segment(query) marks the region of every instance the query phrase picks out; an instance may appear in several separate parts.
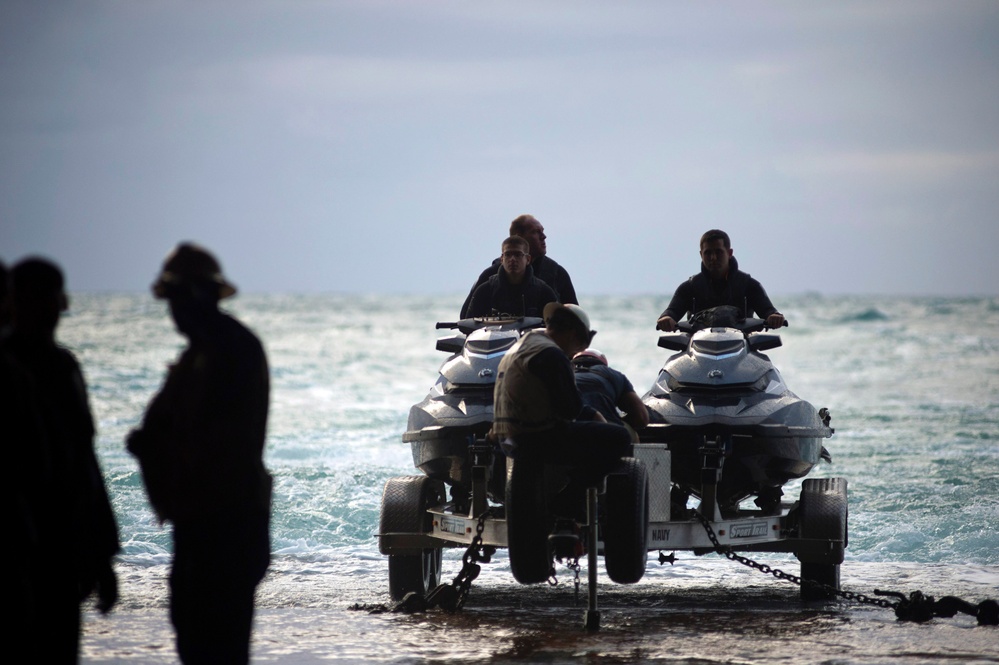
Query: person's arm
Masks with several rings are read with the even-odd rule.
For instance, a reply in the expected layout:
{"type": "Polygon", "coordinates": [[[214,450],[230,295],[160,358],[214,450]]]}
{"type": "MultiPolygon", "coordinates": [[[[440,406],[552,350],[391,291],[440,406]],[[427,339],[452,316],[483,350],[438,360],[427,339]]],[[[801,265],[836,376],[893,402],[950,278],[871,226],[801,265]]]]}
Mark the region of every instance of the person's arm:
{"type": "Polygon", "coordinates": [[[637,430],[646,427],[649,422],[649,414],[648,409],[634,389],[630,381],[623,373],[611,368],[607,367],[605,371],[613,383],[614,389],[618,396],[615,406],[624,413],[623,420],[637,430]]]}
{"type": "Polygon", "coordinates": [[[759,318],[765,319],[768,327],[773,329],[779,328],[784,324],[785,318],[772,303],[761,283],[757,280],[751,278],[747,288],[747,300],[749,304],[749,308],[755,312],[759,318]]]}
{"type": "Polygon", "coordinates": [[[692,292],[692,285],[690,280],[686,280],[678,286],[668,306],[662,313],[658,319],[656,329],[670,332],[676,329],[676,325],[691,308],[692,292]]]}
{"type": "Polygon", "coordinates": [[[649,415],[647,406],[643,403],[640,397],[633,389],[623,393],[617,405],[620,410],[624,412],[623,420],[637,430],[645,428],[649,423],[649,415]]]}

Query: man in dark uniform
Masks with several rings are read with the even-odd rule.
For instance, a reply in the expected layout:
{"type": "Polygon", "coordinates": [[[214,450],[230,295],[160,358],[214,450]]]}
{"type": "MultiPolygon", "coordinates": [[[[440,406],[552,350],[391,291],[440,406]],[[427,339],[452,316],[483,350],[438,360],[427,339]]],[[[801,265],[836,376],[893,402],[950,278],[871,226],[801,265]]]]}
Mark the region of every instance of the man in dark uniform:
{"type": "Polygon", "coordinates": [[[501,248],[501,264],[493,276],[475,290],[467,311],[467,317],[480,317],[504,314],[523,316],[541,317],[544,308],[548,303],[557,301],[557,295],[547,284],[534,276],[531,265],[532,259],[528,242],[524,239],[517,236],[512,236],[503,241],[501,248]]]}
{"type": "Polygon", "coordinates": [[[746,317],[755,311],[760,318],[765,319],[769,328],[780,328],[784,323],[784,317],[773,305],[762,285],[748,274],[739,270],[727,233],[719,230],[710,230],[703,234],[700,241],[701,271],[678,286],[669,305],[657,320],[656,328],[667,332],[675,330],[678,322],[688,313],[695,314],[703,310],[724,305],[738,307],[746,317]]]}
{"type": "Polygon", "coordinates": [[[648,409],[634,389],[628,378],[621,372],[609,366],[606,356],[595,349],[586,349],[574,355],[572,362],[575,375],[575,381],[584,402],[600,412],[608,422],[631,427],[632,441],[637,441],[636,431],[648,426],[649,418],[648,409]],[[624,414],[623,418],[619,413],[619,409],[624,414]]]}
{"type": "Polygon", "coordinates": [[[78,659],[81,602],[96,590],[99,610],[109,612],[119,598],[112,557],[120,550],[117,527],[93,445],[95,430],[82,373],[74,356],[55,341],[55,329],[68,304],[62,271],[46,259],[28,258],[13,266],[10,276],[11,331],[0,347],[6,366],[5,388],[19,386],[17,394],[4,397],[4,408],[13,410],[2,419],[14,455],[24,458],[26,466],[14,466],[26,510],[23,514],[32,539],[16,546],[35,547],[25,573],[31,607],[14,609],[31,615],[20,624],[27,629],[16,637],[25,642],[15,652],[29,654],[32,661],[48,663],[75,663],[78,659]]]}
{"type": "Polygon", "coordinates": [[[527,459],[541,462],[569,464],[583,470],[579,485],[586,486],[611,470],[621,458],[631,454],[631,437],[624,427],[608,423],[596,410],[584,403],[577,388],[569,358],[587,347],[593,335],[587,314],[579,306],[551,303],[544,308],[545,329],[527,332],[501,360],[494,390],[494,420],[491,433],[508,456],[516,460],[527,459]]]}
{"type": "MultiPolygon", "coordinates": [[[[511,222],[509,233],[513,236],[518,236],[527,240],[532,261],[532,269],[534,276],[549,285],[555,293],[557,302],[569,304],[579,304],[570,276],[567,271],[547,255],[546,237],[544,228],[538,220],[530,215],[521,215],[511,222]]],[[[460,319],[472,316],[469,311],[472,298],[477,288],[495,275],[501,262],[501,257],[493,261],[492,265],[481,273],[465,300],[460,311],[460,319]]]]}
{"type": "Polygon", "coordinates": [[[233,295],[236,289],[223,278],[217,260],[203,248],[184,242],[169,255],[153,288],[155,297],[166,299],[177,329],[190,343],[169,371],[164,384],[147,409],[142,425],[128,436],[128,448],[140,462],[150,502],[160,518],[174,524],[174,556],[171,574],[171,621],[176,629],[178,656],[185,663],[247,663],[249,656],[255,590],[270,563],[269,530],[271,479],[262,462],[269,401],[269,373],[263,346],[253,333],[218,307],[220,299],[233,295]]]}

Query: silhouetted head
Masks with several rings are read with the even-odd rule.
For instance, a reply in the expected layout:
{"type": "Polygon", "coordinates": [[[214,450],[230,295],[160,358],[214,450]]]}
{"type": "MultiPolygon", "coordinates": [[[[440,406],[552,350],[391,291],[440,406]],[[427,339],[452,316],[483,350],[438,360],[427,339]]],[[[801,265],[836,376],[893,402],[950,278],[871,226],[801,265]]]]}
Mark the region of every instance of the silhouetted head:
{"type": "Polygon", "coordinates": [[[30,257],[20,261],[12,267],[8,280],[9,300],[13,321],[13,330],[31,336],[41,335],[51,337],[57,327],[61,313],[68,308],[68,299],[64,290],[65,281],[61,269],[51,261],[38,257],[30,257]]]}
{"type": "Polygon", "coordinates": [[[546,236],[542,225],[534,216],[525,214],[519,216],[511,222],[510,229],[510,235],[522,237],[528,242],[530,248],[530,252],[535,262],[546,255],[546,236]]]}
{"type": "Polygon", "coordinates": [[[719,279],[726,277],[728,273],[730,259],[733,254],[728,234],[720,230],[714,229],[706,232],[702,235],[700,242],[700,254],[704,268],[712,278],[719,279]]]}
{"type": "Polygon", "coordinates": [[[220,300],[236,294],[236,288],[223,277],[220,264],[209,251],[193,243],[185,242],[178,245],[166,258],[159,276],[152,286],[153,293],[157,298],[168,299],[190,296],[220,300]]]}
{"type": "Polygon", "coordinates": [[[530,246],[526,239],[518,236],[511,236],[504,240],[501,246],[501,259],[502,265],[510,281],[515,284],[519,284],[523,279],[527,271],[527,267],[531,262],[530,246]]]}
{"type": "Polygon", "coordinates": [[[196,336],[203,328],[204,323],[217,313],[219,300],[234,295],[237,289],[223,277],[220,264],[210,252],[195,244],[186,242],[178,245],[166,258],[159,276],[152,286],[154,296],[168,301],[171,314],[178,330],[189,337],[196,336]]]}
{"type": "Polygon", "coordinates": [[[596,331],[591,330],[588,316],[584,310],[577,305],[553,302],[546,305],[543,312],[547,333],[570,358],[580,351],[588,347],[596,331]]]}

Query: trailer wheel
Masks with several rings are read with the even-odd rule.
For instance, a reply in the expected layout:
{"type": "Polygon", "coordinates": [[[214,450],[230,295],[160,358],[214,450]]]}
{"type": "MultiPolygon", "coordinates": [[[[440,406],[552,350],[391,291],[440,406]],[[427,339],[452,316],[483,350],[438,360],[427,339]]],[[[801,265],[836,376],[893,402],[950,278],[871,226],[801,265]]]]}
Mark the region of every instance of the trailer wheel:
{"type": "Polygon", "coordinates": [[[606,509],[602,527],[603,547],[606,571],[611,580],[620,584],[633,584],[641,580],[645,573],[648,554],[648,476],[644,463],[635,458],[624,458],[621,469],[607,476],[605,502],[606,509]]]}
{"type": "MultiPolygon", "coordinates": [[[[432,518],[427,509],[441,504],[444,500],[444,486],[442,482],[425,476],[408,476],[389,479],[384,486],[380,519],[380,533],[429,533],[432,529],[432,518]]],[[[409,591],[425,595],[439,584],[442,565],[442,547],[401,551],[381,551],[388,556],[389,588],[392,599],[401,600],[409,591]]]]}
{"type": "Polygon", "coordinates": [[[803,482],[799,504],[799,534],[802,539],[824,539],[832,541],[827,549],[820,551],[807,550],[797,554],[801,564],[801,576],[804,583],[801,588],[802,600],[820,600],[832,597],[830,591],[808,584],[812,582],[840,590],[840,565],[844,558],[844,551],[848,541],[848,510],[847,481],[843,478],[822,479],[807,479],[803,482]]]}
{"type": "Polygon", "coordinates": [[[509,561],[514,578],[521,584],[534,584],[546,581],[549,577],[552,567],[552,554],[549,544],[549,526],[545,498],[544,468],[541,464],[520,463],[507,459],[507,481],[505,495],[505,503],[509,561]]]}

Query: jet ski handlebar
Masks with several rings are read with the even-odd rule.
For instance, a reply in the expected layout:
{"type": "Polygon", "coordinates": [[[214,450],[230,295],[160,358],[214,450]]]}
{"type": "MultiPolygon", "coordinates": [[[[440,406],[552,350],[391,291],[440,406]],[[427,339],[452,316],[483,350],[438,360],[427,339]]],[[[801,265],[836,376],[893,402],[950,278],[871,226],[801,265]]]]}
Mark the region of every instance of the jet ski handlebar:
{"type": "MultiPolygon", "coordinates": [[[[694,333],[707,328],[727,328],[741,331],[748,341],[751,350],[762,351],[781,346],[780,336],[776,333],[760,334],[769,329],[766,320],[755,318],[746,318],[741,316],[741,311],[734,308],[726,308],[718,307],[715,311],[707,310],[700,312],[687,321],[677,322],[677,330],[660,336],[658,346],[671,350],[682,351],[686,350],[694,333]]],[[[786,327],[789,323],[785,320],[782,325],[786,327]]]]}
{"type": "Polygon", "coordinates": [[[523,330],[544,327],[544,321],[541,317],[507,316],[497,316],[468,318],[450,322],[436,322],[435,329],[455,329],[466,335],[478,329],[489,326],[497,326],[506,329],[523,330]]]}
{"type": "MultiPolygon", "coordinates": [[[[766,320],[755,318],[746,318],[741,320],[722,323],[712,323],[698,322],[693,319],[686,321],[681,321],[677,323],[677,329],[683,332],[692,333],[706,328],[719,327],[733,328],[739,330],[745,334],[756,332],[760,332],[767,329],[766,320]]],[[[786,320],[783,325],[787,326],[786,320]]]]}
{"type": "MultiPolygon", "coordinates": [[[[743,316],[741,309],[731,306],[720,306],[699,311],[686,321],[677,322],[677,329],[686,333],[692,333],[705,328],[718,327],[724,327],[738,329],[746,335],[753,332],[760,332],[768,329],[766,320],[762,319],[743,316]]],[[[789,325],[786,319],[781,326],[785,327],[789,325]]]]}

